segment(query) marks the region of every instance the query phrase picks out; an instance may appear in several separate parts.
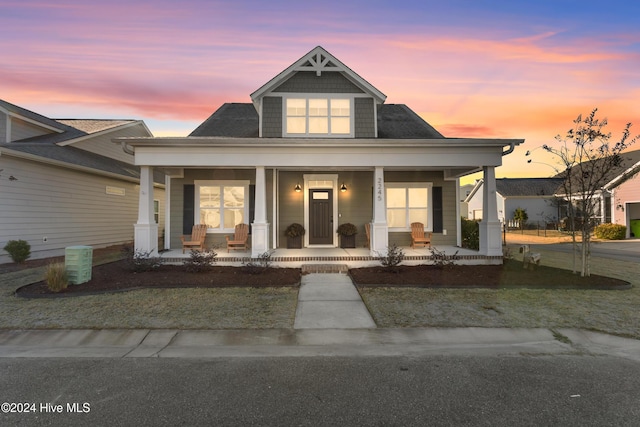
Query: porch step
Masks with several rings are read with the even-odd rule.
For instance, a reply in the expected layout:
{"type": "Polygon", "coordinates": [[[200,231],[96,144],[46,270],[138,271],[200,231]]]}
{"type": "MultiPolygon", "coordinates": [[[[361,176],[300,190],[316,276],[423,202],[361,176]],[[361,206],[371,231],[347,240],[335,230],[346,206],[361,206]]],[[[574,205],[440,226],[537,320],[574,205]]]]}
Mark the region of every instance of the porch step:
{"type": "Polygon", "coordinates": [[[345,264],[303,264],[301,267],[302,274],[319,273],[346,273],[348,270],[348,266],[345,264]]]}

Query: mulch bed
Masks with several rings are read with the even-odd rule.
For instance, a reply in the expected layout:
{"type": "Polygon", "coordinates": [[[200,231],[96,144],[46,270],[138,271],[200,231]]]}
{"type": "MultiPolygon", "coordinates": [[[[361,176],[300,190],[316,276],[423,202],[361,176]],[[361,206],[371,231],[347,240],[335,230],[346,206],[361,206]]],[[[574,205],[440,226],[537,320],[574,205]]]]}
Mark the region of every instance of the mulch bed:
{"type": "Polygon", "coordinates": [[[502,265],[465,265],[443,266],[426,265],[410,266],[401,266],[393,268],[373,267],[350,269],[349,273],[354,283],[359,287],[420,287],[443,288],[511,288],[558,289],[624,290],[632,287],[629,282],[613,278],[594,275],[583,277],[570,271],[550,267],[540,266],[533,270],[523,269],[521,261],[509,260],[502,265]]]}
{"type": "Polygon", "coordinates": [[[301,270],[294,268],[270,268],[256,274],[249,273],[243,267],[214,266],[207,272],[192,273],[186,272],[183,265],[162,265],[157,270],[145,272],[132,272],[126,260],[122,260],[93,267],[91,280],[85,283],[77,285],[70,285],[65,289],[57,293],[49,290],[45,282],[39,282],[16,289],[16,295],[29,298],[42,297],[77,296],[123,291],[137,289],[162,288],[189,288],[193,287],[208,288],[237,287],[292,287],[299,286],[301,277],[301,270]]]}

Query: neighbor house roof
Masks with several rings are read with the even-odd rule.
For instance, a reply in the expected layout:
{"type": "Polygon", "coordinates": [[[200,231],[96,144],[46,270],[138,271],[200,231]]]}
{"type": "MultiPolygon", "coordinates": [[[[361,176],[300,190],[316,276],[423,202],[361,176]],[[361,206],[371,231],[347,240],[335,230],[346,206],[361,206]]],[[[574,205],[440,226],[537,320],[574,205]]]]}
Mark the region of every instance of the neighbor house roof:
{"type": "MultiPolygon", "coordinates": [[[[621,163],[617,166],[615,166],[605,173],[604,178],[601,184],[605,189],[612,189],[626,181],[627,179],[640,172],[640,150],[635,150],[620,153],[621,163]]],[[[594,161],[585,162],[586,166],[582,169],[577,167],[573,169],[575,174],[579,173],[583,170],[592,170],[592,166],[588,164],[592,162],[603,162],[605,159],[592,160],[594,161]]],[[[556,177],[562,177],[566,176],[566,170],[556,175],[556,177]]]]}
{"type": "MultiPolygon", "coordinates": [[[[496,192],[505,198],[514,197],[551,197],[562,187],[563,178],[500,178],[496,180],[496,192]]],[[[484,183],[484,179],[479,179],[472,190],[464,201],[467,202],[477,193],[484,183]]]]}
{"type": "MultiPolygon", "coordinates": [[[[119,128],[140,123],[144,126],[143,122],[135,120],[125,120],[51,119],[0,99],[0,108],[15,117],[32,122],[37,125],[45,125],[51,132],[43,135],[10,142],[0,143],[0,152],[37,161],[67,166],[78,169],[91,170],[104,173],[118,175],[128,179],[139,180],[139,167],[130,164],[68,145],[75,141],[85,139],[99,133],[114,131],[119,128]]],[[[158,183],[164,183],[164,175],[157,171],[154,175],[154,181],[158,183]]]]}
{"type": "MultiPolygon", "coordinates": [[[[251,103],[225,103],[188,136],[206,136],[250,138],[259,136],[259,120],[257,112],[251,103]]],[[[445,138],[440,133],[404,104],[383,104],[378,106],[377,117],[379,138],[397,139],[422,138],[426,139],[445,138]]]]}

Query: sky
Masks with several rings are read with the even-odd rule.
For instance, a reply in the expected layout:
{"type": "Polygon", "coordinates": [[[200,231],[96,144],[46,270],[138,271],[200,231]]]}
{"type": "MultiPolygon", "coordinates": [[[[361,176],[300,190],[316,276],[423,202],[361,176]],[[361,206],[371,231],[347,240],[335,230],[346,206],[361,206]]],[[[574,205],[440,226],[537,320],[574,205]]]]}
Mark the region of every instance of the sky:
{"type": "MultiPolygon", "coordinates": [[[[496,138],[521,138],[527,141],[503,159],[503,165],[495,171],[497,178],[551,176],[559,166],[540,146],[555,143],[554,137],[572,128],[574,118],[598,108],[598,117],[607,118],[613,139],[619,138],[625,123],[633,122],[632,133],[640,135],[640,2],[574,0],[406,0],[324,0],[320,2],[277,0],[179,0],[109,0],[0,0],[0,99],[52,118],[143,119],[155,136],[186,136],[225,102],[250,102],[250,94],[319,44],[387,96],[386,103],[406,104],[447,137],[496,138]]],[[[462,179],[462,185],[482,176],[477,174],[462,179]]]]}

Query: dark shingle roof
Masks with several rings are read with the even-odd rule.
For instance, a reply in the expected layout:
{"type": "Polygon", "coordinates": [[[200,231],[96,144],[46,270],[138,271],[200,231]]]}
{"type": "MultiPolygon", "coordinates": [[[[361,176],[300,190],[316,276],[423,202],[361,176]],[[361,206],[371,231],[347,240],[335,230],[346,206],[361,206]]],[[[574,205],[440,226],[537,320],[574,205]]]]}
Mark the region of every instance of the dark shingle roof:
{"type": "Polygon", "coordinates": [[[443,138],[445,137],[404,104],[383,104],[378,107],[378,138],[409,139],[422,139],[443,138]]]}
{"type": "MultiPolygon", "coordinates": [[[[188,136],[248,137],[259,137],[259,117],[252,103],[225,103],[188,136]]],[[[383,104],[378,107],[378,138],[417,139],[445,138],[441,134],[405,105],[401,104],[383,104]]]]}
{"type": "MultiPolygon", "coordinates": [[[[606,173],[603,180],[600,185],[604,186],[622,174],[628,169],[640,162],[640,150],[633,151],[628,151],[620,154],[621,162],[619,166],[613,168],[606,173]]],[[[566,170],[554,176],[560,178],[566,176],[566,170]]],[[[577,167],[573,169],[575,174],[580,173],[581,169],[577,167]]],[[[587,166],[582,170],[591,170],[591,166],[587,166]]],[[[617,186],[625,180],[617,183],[617,186]]],[[[593,160],[597,162],[602,160],[593,160]]]]}
{"type": "Polygon", "coordinates": [[[231,137],[246,137],[250,138],[259,136],[259,118],[253,103],[225,103],[206,120],[192,132],[189,136],[208,136],[231,137]]]}
{"type": "Polygon", "coordinates": [[[498,193],[504,197],[519,197],[542,196],[553,196],[561,186],[563,180],[559,178],[503,178],[501,179],[496,179],[496,189],[498,193]]]}

